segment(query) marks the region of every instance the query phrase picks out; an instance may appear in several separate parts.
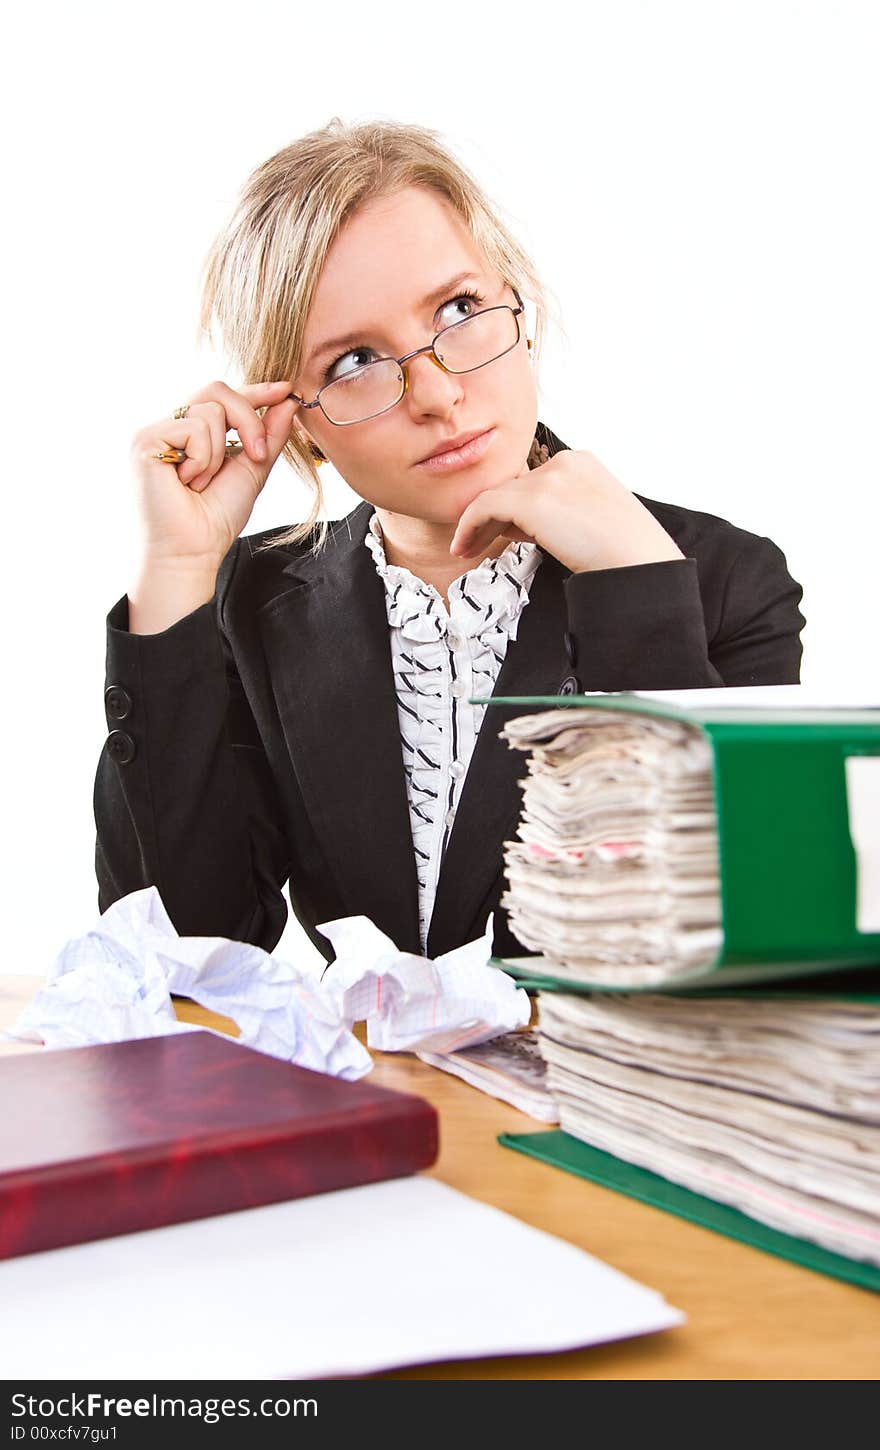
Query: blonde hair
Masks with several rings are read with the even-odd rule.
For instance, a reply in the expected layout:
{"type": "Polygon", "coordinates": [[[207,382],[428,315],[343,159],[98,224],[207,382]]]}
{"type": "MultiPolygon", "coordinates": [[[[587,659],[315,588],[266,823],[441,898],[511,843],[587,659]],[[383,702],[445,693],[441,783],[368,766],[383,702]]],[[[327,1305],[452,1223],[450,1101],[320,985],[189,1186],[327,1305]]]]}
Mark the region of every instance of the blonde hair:
{"type": "MultiPolygon", "coordinates": [[[[438,133],[426,127],[381,120],[350,125],[335,116],[324,128],[302,136],[260,164],[245,182],[231,217],[211,247],[203,267],[199,335],[213,342],[212,327],[216,321],[225,352],[242,373],[242,384],[296,376],[301,367],[306,322],[325,258],[342,225],[366,202],[417,185],[431,189],[450,202],[495,272],[535,304],[536,328],[532,354],[537,364],[546,327],[547,295],[529,259],[467,169],[442,146],[438,133]]],[[[314,551],[324,547],[328,523],[318,518],[323,508],[323,493],[311,442],[294,429],[282,452],[297,474],[313,487],[313,505],[307,520],[273,537],[270,546],[300,542],[315,533],[314,551]]]]}

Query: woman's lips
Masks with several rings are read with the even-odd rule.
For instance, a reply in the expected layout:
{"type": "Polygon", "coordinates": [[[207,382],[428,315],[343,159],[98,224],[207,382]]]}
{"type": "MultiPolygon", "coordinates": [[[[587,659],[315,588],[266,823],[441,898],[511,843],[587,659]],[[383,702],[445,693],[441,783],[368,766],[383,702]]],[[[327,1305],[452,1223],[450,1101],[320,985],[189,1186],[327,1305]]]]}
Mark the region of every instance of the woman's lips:
{"type": "Polygon", "coordinates": [[[435,455],[420,462],[417,466],[428,471],[437,472],[446,472],[468,467],[482,457],[489,446],[496,430],[492,427],[461,447],[448,452],[435,455]]]}

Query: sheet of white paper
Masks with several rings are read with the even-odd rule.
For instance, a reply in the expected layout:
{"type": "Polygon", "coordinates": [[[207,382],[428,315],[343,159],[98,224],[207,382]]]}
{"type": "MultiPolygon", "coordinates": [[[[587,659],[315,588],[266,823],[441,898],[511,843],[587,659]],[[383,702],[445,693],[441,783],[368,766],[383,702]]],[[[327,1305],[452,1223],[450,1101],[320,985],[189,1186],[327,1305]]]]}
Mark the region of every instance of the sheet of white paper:
{"type": "Polygon", "coordinates": [[[641,691],[633,692],[641,698],[680,704],[685,709],[705,706],[778,708],[782,709],[815,708],[871,709],[880,707],[880,679],[872,682],[861,682],[859,686],[850,690],[842,690],[839,686],[794,684],[757,686],[717,687],[663,691],[641,691]]]}
{"type": "Polygon", "coordinates": [[[491,914],[483,937],[432,960],[403,952],[365,916],[353,916],[326,923],[317,928],[330,940],[337,957],[324,974],[322,985],[332,994],[343,1019],[348,1024],[366,1020],[368,1046],[384,1051],[427,1050],[444,1053],[482,1042],[528,1023],[530,1015],[529,997],[507,974],[489,966],[493,936],[493,919],[491,914]]]}
{"type": "Polygon", "coordinates": [[[856,925],[858,932],[869,933],[880,932],[880,756],[876,755],[846,756],[845,767],[850,834],[856,858],[856,925]]]}
{"type": "Polygon", "coordinates": [[[5,1379],[299,1379],[364,1374],[401,1365],[509,1354],[560,1351],[665,1329],[685,1319],[658,1294],[569,1244],[426,1177],[415,1176],[0,1262],[0,1362],[5,1379]]]}

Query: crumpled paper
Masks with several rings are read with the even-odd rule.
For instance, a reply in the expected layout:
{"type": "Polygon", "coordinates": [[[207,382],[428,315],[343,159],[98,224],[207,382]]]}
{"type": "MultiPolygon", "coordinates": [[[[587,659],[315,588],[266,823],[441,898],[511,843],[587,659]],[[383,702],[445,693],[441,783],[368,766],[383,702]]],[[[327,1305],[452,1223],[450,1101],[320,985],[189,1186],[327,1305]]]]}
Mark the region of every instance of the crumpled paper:
{"type": "Polygon", "coordinates": [[[504,972],[488,966],[492,940],[492,917],[483,937],[433,961],[403,952],[365,916],[342,918],[317,928],[330,940],[338,956],[319,979],[258,947],[224,938],[179,936],[154,885],[120,898],[102,914],[95,929],[66,943],[51,967],[46,981],[4,1037],[59,1047],[126,1040],[195,1029],[177,1020],[170,994],[182,995],[232,1019],[239,1026],[241,1043],[309,1069],[348,1079],[358,1079],[372,1068],[372,1057],[350,1030],[356,1021],[366,1021],[368,1046],[385,1051],[418,1050],[447,1051],[481,1042],[529,1022],[529,997],[504,972]]]}
{"type": "Polygon", "coordinates": [[[347,1079],[361,1078],[373,1066],[370,1055],[341,1020],[334,1001],[316,979],[255,946],[221,938],[179,936],[168,916],[156,887],[152,886],[120,898],[101,915],[97,928],[66,944],[51,967],[47,983],[36,994],[7,1035],[13,1038],[58,1047],[132,1039],[194,1029],[176,1018],[170,993],[180,994],[236,1021],[243,1044],[304,1067],[347,1079]]]}
{"type": "Polygon", "coordinates": [[[348,1024],[366,1020],[368,1046],[384,1051],[416,1051],[449,1052],[477,1044],[529,1023],[530,1003],[527,993],[504,972],[488,964],[492,951],[493,921],[491,914],[483,937],[432,960],[403,952],[366,916],[353,916],[326,923],[318,928],[333,944],[337,959],[323,972],[322,983],[334,997],[342,1018],[348,1024]]]}

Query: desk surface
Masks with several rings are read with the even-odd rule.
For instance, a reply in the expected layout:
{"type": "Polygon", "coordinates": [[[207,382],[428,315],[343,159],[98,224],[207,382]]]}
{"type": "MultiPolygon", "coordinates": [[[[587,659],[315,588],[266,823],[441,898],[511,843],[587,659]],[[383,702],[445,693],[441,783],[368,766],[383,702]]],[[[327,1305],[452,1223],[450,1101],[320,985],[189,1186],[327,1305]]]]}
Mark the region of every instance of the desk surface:
{"type": "MultiPolygon", "coordinates": [[[[495,1141],[500,1132],[529,1132],[542,1128],[535,1120],[407,1054],[377,1054],[372,1080],[388,1087],[417,1093],[432,1102],[440,1114],[440,1156],[430,1176],[575,1244],[641,1282],[656,1289],[689,1317],[686,1325],[652,1336],[571,1353],[435,1365],[393,1372],[389,1378],[520,1379],[876,1379],[880,1370],[880,1301],[876,1295],[803,1269],[502,1147],[495,1141]]],[[[8,1024],[37,985],[35,978],[0,976],[0,1028],[8,1024]]],[[[180,1019],[234,1031],[233,1024],[189,1002],[176,1004],[180,1019]]]]}

